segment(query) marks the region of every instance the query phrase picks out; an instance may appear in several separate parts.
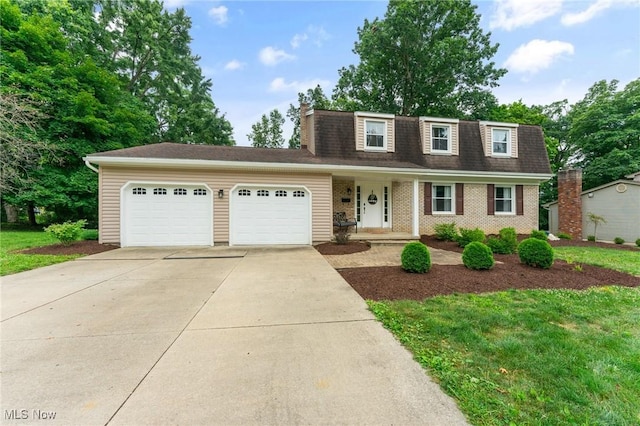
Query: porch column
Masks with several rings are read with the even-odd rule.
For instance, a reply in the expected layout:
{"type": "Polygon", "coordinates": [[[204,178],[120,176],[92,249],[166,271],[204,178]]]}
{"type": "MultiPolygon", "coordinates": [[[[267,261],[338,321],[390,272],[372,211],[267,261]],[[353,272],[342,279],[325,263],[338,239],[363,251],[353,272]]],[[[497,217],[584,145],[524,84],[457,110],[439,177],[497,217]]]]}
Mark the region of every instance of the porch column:
{"type": "Polygon", "coordinates": [[[419,214],[420,210],[419,201],[419,184],[418,179],[414,179],[413,184],[412,209],[412,236],[419,236],[419,214]]]}

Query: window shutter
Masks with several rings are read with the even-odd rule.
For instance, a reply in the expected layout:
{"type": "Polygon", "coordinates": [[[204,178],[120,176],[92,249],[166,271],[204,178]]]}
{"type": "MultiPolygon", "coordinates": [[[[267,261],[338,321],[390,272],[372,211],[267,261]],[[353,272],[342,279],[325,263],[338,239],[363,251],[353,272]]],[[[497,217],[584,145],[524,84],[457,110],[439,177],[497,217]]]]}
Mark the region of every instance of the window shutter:
{"type": "Polygon", "coordinates": [[[523,191],[523,185],[516,185],[516,215],[524,215],[523,191]]]}
{"type": "Polygon", "coordinates": [[[456,196],[456,215],[463,215],[464,213],[464,184],[461,183],[457,183],[455,188],[456,196]]]}
{"type": "Polygon", "coordinates": [[[429,181],[424,184],[424,214],[427,215],[431,215],[432,213],[432,185],[429,181]]]}
{"type": "Polygon", "coordinates": [[[494,215],[495,213],[495,208],[494,197],[495,193],[494,184],[488,184],[487,187],[487,214],[490,215],[494,215]]]}

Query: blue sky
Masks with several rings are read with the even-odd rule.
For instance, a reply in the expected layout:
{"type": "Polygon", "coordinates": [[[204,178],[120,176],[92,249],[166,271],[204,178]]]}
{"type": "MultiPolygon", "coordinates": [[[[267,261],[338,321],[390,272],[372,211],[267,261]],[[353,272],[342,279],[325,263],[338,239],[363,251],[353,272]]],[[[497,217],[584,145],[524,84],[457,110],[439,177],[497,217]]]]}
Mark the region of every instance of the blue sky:
{"type": "MultiPolygon", "coordinates": [[[[234,137],[238,145],[249,145],[246,136],[262,115],[277,107],[284,115],[290,103],[297,103],[297,94],[320,84],[329,97],[337,81],[339,68],[358,63],[358,58],[352,52],[358,29],[366,19],[383,18],[388,2],[380,1],[238,1],[164,0],[166,8],[184,7],[192,20],[192,51],[201,57],[200,65],[205,75],[213,80],[212,98],[234,127],[234,137]]],[[[640,76],[640,0],[590,0],[578,1],[556,0],[472,0],[482,17],[481,25],[484,30],[492,32],[491,41],[500,45],[494,60],[496,64],[510,70],[493,92],[503,104],[521,99],[526,104],[546,104],[567,98],[572,103],[581,99],[592,84],[601,79],[617,79],[624,85],[640,76]]],[[[289,137],[291,126],[288,120],[285,126],[285,140],[289,137]]]]}

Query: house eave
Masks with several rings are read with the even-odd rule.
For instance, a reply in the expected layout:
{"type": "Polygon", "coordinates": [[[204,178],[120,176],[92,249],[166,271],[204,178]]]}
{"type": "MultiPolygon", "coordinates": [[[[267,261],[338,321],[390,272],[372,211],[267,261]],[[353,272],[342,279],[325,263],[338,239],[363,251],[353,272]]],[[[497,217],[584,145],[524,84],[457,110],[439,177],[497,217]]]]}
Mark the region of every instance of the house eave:
{"type": "Polygon", "coordinates": [[[338,174],[342,175],[349,174],[357,176],[375,175],[379,176],[383,175],[392,179],[411,179],[426,180],[435,178],[442,179],[456,180],[460,182],[485,182],[508,181],[528,182],[536,184],[543,182],[551,178],[552,174],[470,171],[410,168],[325,164],[312,164],[261,162],[209,160],[152,158],[99,156],[88,156],[83,158],[87,164],[96,164],[100,166],[123,167],[135,167],[152,168],[156,167],[171,168],[214,168],[228,170],[259,171],[276,171],[338,174]]]}

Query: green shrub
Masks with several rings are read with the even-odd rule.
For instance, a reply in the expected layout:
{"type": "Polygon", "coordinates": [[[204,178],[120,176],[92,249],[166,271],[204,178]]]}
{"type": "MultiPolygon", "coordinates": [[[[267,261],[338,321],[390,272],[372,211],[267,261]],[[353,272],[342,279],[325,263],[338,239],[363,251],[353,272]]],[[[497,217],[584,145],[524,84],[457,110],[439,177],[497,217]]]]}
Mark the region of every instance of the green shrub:
{"type": "Polygon", "coordinates": [[[557,236],[558,238],[563,239],[571,240],[572,238],[572,236],[566,233],[562,232],[560,232],[557,236]]]}
{"type": "Polygon", "coordinates": [[[640,238],[636,239],[635,243],[637,247],[640,247],[640,238]]]}
{"type": "Polygon", "coordinates": [[[548,269],[553,265],[554,255],[553,249],[549,243],[535,238],[529,238],[522,241],[517,248],[519,257],[521,262],[530,266],[536,267],[544,269],[548,269]]]}
{"type": "Polygon", "coordinates": [[[96,229],[85,229],[82,234],[81,239],[86,240],[98,240],[99,238],[98,230],[96,229]]]}
{"type": "Polygon", "coordinates": [[[596,239],[595,235],[588,235],[587,237],[587,241],[594,242],[596,241],[596,239]]]}
{"type": "Polygon", "coordinates": [[[402,251],[401,258],[402,267],[405,271],[415,273],[424,273],[429,271],[431,267],[431,262],[430,253],[426,245],[417,241],[406,244],[402,251]]]}
{"type": "Polygon", "coordinates": [[[460,233],[461,234],[457,236],[456,241],[460,247],[464,247],[468,244],[475,241],[478,242],[483,242],[485,239],[485,235],[483,231],[478,228],[473,229],[459,228],[460,233]]]}
{"type": "Polygon", "coordinates": [[[341,230],[334,235],[336,244],[340,245],[344,245],[348,244],[350,236],[350,234],[343,230],[341,230]]]}
{"type": "Polygon", "coordinates": [[[467,268],[477,270],[487,270],[492,268],[495,264],[492,251],[488,246],[481,242],[473,241],[466,245],[463,251],[462,258],[464,264],[467,268]]]}
{"type": "Polygon", "coordinates": [[[69,245],[73,242],[79,240],[83,233],[83,229],[87,222],[86,220],[82,219],[75,222],[68,221],[61,224],[53,224],[45,228],[44,231],[52,235],[65,245],[69,245]]]}
{"type": "Polygon", "coordinates": [[[624,244],[625,242],[625,240],[623,238],[619,237],[615,237],[614,239],[614,243],[617,244],[624,244]]]}
{"type": "Polygon", "coordinates": [[[486,244],[494,254],[511,254],[516,251],[511,249],[511,244],[503,239],[494,237],[489,237],[486,242],[486,244]]]}
{"type": "Polygon", "coordinates": [[[447,223],[434,225],[435,235],[438,240],[447,241],[455,241],[458,236],[457,228],[455,222],[451,223],[447,223]]]}
{"type": "Polygon", "coordinates": [[[530,238],[534,238],[539,239],[545,241],[549,240],[545,231],[537,230],[532,230],[530,236],[530,238]]]}

